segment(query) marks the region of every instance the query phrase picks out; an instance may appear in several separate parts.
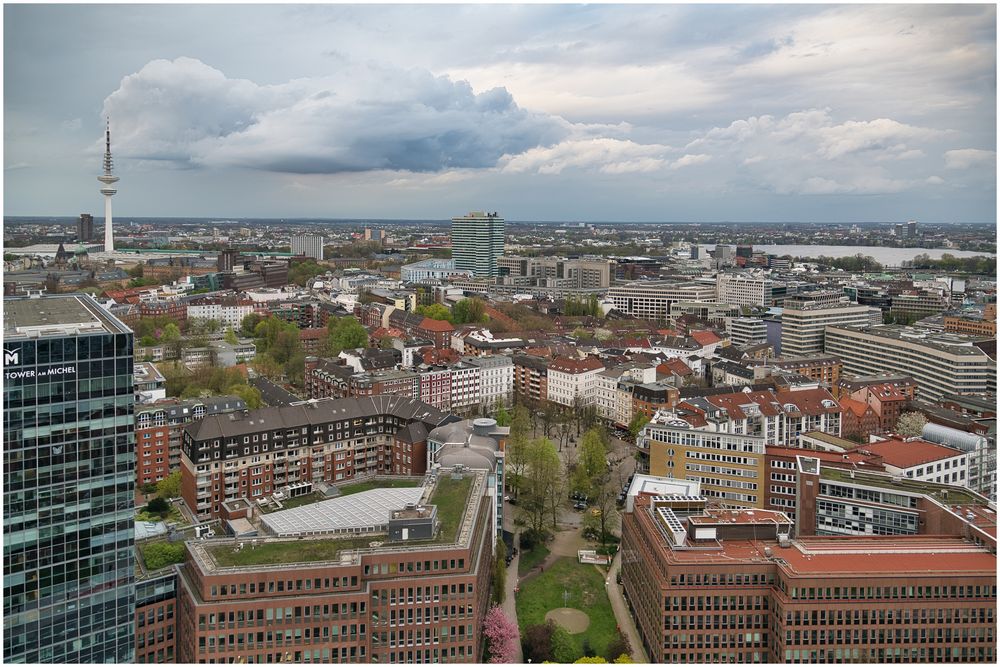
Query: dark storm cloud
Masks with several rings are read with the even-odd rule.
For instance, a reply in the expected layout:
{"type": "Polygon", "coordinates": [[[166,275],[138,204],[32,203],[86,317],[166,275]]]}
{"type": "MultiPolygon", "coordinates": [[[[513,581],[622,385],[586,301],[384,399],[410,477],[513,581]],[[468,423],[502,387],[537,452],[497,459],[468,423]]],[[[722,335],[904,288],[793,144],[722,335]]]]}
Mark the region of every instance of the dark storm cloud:
{"type": "Polygon", "coordinates": [[[123,79],[120,86],[105,100],[104,112],[115,119],[116,151],[124,157],[172,161],[184,165],[240,167],[279,172],[305,174],[389,170],[431,172],[454,168],[494,167],[501,156],[519,154],[531,148],[553,145],[567,136],[570,127],[561,119],[520,109],[506,89],[496,88],[476,94],[468,83],[416,69],[403,70],[374,64],[342,66],[329,76],[297,79],[278,85],[260,85],[244,79],[233,79],[197,59],[181,58],[172,61],[156,60],[123,79]]]}

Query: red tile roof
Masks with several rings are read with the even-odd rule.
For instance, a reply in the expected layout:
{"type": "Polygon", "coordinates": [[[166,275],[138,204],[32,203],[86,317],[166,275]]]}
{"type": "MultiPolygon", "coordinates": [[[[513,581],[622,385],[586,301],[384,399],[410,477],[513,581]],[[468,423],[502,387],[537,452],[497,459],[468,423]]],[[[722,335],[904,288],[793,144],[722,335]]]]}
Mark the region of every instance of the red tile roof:
{"type": "Polygon", "coordinates": [[[656,372],[666,374],[671,373],[682,377],[691,375],[693,372],[689,366],[684,361],[679,358],[671,358],[660,364],[656,367],[656,372]]]}
{"type": "Polygon", "coordinates": [[[869,443],[861,447],[857,451],[866,451],[882,457],[885,464],[900,468],[905,469],[962,455],[963,451],[918,439],[904,441],[896,439],[890,439],[884,441],[869,443]]]}
{"type": "Polygon", "coordinates": [[[852,411],[856,416],[861,417],[870,409],[866,403],[850,398],[841,398],[839,402],[844,411],[852,411]]]}
{"type": "Polygon", "coordinates": [[[690,336],[696,342],[703,347],[716,343],[722,340],[721,338],[711,331],[703,330],[701,331],[691,331],[690,336]]]}
{"type": "Polygon", "coordinates": [[[419,328],[429,331],[444,332],[449,332],[454,331],[454,327],[451,323],[444,320],[436,320],[425,317],[419,326],[419,328]]]}

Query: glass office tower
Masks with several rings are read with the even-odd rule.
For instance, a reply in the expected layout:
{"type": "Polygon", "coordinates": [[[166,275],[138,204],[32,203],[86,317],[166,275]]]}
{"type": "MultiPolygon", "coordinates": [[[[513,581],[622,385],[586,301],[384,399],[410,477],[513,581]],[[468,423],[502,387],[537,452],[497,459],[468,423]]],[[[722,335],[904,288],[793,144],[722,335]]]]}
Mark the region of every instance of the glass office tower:
{"type": "Polygon", "coordinates": [[[86,294],[4,299],[3,368],[4,375],[3,418],[4,491],[3,512],[4,659],[8,663],[131,663],[134,652],[134,520],[133,333],[86,294]]]}
{"type": "Polygon", "coordinates": [[[465,216],[453,218],[451,230],[452,253],[455,269],[472,271],[475,278],[494,278],[498,276],[498,259],[504,253],[505,233],[505,221],[496,213],[474,211],[465,216]]]}

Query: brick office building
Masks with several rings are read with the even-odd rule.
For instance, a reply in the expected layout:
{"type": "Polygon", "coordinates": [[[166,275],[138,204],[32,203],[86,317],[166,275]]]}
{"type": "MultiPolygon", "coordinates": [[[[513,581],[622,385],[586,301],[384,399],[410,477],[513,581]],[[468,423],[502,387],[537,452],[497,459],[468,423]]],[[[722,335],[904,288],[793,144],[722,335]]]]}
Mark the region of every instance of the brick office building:
{"type": "Polygon", "coordinates": [[[639,496],[632,510],[623,515],[622,582],[650,660],[663,663],[970,662],[995,662],[996,546],[979,545],[957,534],[900,536],[828,537],[809,536],[791,539],[789,518],[782,513],[763,510],[707,509],[696,498],[639,496]]]}
{"type": "MultiPolygon", "coordinates": [[[[464,471],[457,480],[453,471],[443,471],[426,486],[418,506],[371,517],[333,536],[301,538],[263,537],[235,552],[232,540],[189,541],[189,556],[179,576],[178,662],[191,663],[215,662],[228,663],[390,663],[477,662],[483,657],[482,622],[489,605],[495,534],[493,527],[495,506],[485,471],[464,471]],[[285,550],[279,565],[256,565],[255,550],[265,548],[274,553],[285,550]],[[433,519],[433,532],[420,532],[420,521],[429,513],[433,519]]],[[[311,512],[322,520],[321,509],[311,512]]]]}
{"type": "Polygon", "coordinates": [[[422,422],[428,430],[457,419],[417,400],[385,395],[362,398],[327,399],[294,406],[266,408],[227,415],[212,415],[184,429],[181,458],[182,496],[190,509],[201,520],[218,517],[222,502],[244,498],[255,501],[287,487],[307,490],[315,482],[337,482],[382,473],[389,473],[394,450],[399,444],[394,437],[396,432],[414,422],[422,422]]]}

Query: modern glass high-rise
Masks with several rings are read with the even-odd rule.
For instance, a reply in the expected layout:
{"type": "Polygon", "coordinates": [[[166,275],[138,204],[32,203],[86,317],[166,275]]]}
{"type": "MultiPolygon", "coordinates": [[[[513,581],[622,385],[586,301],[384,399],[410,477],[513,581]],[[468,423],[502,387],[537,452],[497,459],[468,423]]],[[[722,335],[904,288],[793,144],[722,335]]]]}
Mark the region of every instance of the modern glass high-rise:
{"type": "Polygon", "coordinates": [[[3,320],[3,435],[4,481],[3,512],[4,661],[18,663],[128,663],[134,657],[134,519],[133,332],[86,294],[5,298],[3,320]]]}
{"type": "Polygon", "coordinates": [[[452,256],[456,270],[471,270],[476,278],[484,277],[492,278],[498,276],[498,258],[504,253],[505,231],[505,221],[495,212],[474,211],[465,216],[453,218],[451,238],[452,242],[452,256]]]}

